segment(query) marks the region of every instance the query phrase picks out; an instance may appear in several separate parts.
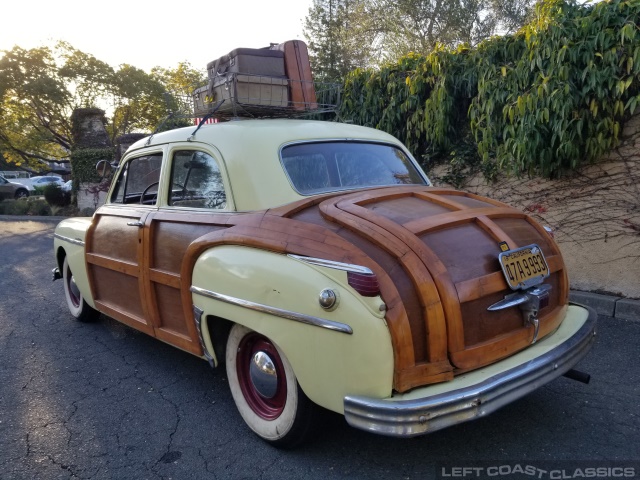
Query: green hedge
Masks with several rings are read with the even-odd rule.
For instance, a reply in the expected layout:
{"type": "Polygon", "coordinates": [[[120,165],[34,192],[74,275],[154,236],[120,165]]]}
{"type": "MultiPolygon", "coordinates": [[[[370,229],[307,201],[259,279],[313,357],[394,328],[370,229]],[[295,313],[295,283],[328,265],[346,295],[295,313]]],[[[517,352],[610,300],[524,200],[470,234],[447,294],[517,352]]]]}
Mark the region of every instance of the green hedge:
{"type": "Polygon", "coordinates": [[[480,167],[489,178],[498,171],[533,174],[554,177],[597,158],[617,145],[623,123],[640,103],[640,3],[636,0],[613,0],[589,6],[581,6],[561,0],[544,0],[537,5],[534,19],[514,35],[493,38],[473,48],[462,46],[455,50],[439,47],[427,56],[412,54],[378,70],[356,70],[346,77],[340,118],[387,131],[402,139],[427,168],[437,161],[450,162],[453,177],[480,167]]]}
{"type": "Polygon", "coordinates": [[[72,151],[70,158],[73,177],[74,181],[73,186],[74,191],[77,191],[79,184],[89,182],[100,182],[101,180],[96,170],[96,164],[101,160],[113,161],[115,156],[115,150],[112,148],[87,148],[83,149],[76,149],[72,151]]]}

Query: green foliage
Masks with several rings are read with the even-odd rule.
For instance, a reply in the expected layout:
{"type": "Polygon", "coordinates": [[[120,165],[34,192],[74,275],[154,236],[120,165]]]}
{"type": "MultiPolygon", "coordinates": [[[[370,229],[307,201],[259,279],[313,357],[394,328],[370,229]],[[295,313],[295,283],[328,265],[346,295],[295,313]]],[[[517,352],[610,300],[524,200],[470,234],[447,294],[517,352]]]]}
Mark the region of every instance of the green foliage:
{"type": "Polygon", "coordinates": [[[62,207],[70,204],[70,192],[64,192],[59,185],[55,184],[49,184],[44,187],[44,196],[46,201],[49,205],[62,207]]]}
{"type": "Polygon", "coordinates": [[[110,148],[104,149],[77,149],[72,152],[70,157],[72,170],[74,179],[73,186],[74,191],[77,191],[79,183],[96,183],[102,181],[96,170],[96,164],[101,160],[113,161],[115,154],[114,150],[110,148]]]}
{"type": "Polygon", "coordinates": [[[43,186],[37,185],[39,186],[35,186],[31,195],[37,196],[41,196],[45,194],[44,193],[45,186],[43,186]]]}
{"type": "Polygon", "coordinates": [[[424,161],[453,161],[452,172],[458,175],[465,171],[460,162],[491,175],[498,170],[552,177],[599,157],[618,143],[623,121],[640,105],[640,3],[632,0],[612,0],[587,7],[559,0],[544,0],[537,5],[534,19],[515,34],[488,40],[473,48],[463,46],[453,49],[439,46],[426,56],[411,54],[377,70],[354,70],[345,80],[341,117],[390,132],[400,138],[424,161]],[[477,149],[469,149],[466,132],[472,133],[477,149]]]}
{"type": "Polygon", "coordinates": [[[51,215],[51,207],[44,199],[28,198],[27,199],[13,200],[7,200],[0,203],[0,215],[26,215],[47,216],[51,215]]]}
{"type": "Polygon", "coordinates": [[[316,80],[325,81],[337,81],[342,78],[350,71],[356,67],[369,64],[372,60],[373,54],[373,45],[377,34],[374,29],[373,19],[369,11],[370,0],[314,0],[304,21],[304,29],[311,57],[312,68],[316,80]]]}
{"type": "Polygon", "coordinates": [[[342,80],[347,73],[356,68],[379,66],[387,61],[394,61],[411,52],[428,54],[438,43],[453,47],[466,43],[474,45],[498,32],[510,33],[520,28],[531,11],[534,0],[314,0],[304,21],[304,32],[308,42],[315,79],[333,81],[342,80]]]}
{"type": "Polygon", "coordinates": [[[152,132],[169,112],[178,110],[178,103],[185,103],[176,94],[166,96],[164,92],[180,90],[187,83],[191,86],[203,78],[203,72],[194,69],[187,63],[180,63],[176,69],[156,68],[147,73],[130,65],[124,65],[114,68],[89,54],[79,51],[66,42],[59,42],[56,46],[25,49],[17,46],[7,51],[0,51],[0,157],[7,162],[31,171],[47,171],[49,162],[68,158],[73,142],[71,115],[75,109],[101,106],[111,113],[111,117],[107,119],[107,129],[113,144],[119,135],[141,131],[152,132]]]}

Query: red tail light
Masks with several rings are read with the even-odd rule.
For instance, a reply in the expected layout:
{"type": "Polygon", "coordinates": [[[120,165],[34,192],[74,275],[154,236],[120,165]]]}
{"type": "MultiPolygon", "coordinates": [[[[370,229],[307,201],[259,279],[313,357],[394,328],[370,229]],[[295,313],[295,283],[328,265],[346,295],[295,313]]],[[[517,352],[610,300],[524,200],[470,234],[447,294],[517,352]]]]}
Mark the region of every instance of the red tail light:
{"type": "Polygon", "coordinates": [[[348,284],[353,288],[361,295],[367,297],[374,297],[380,294],[379,284],[375,274],[366,274],[349,271],[347,272],[348,280],[348,284]]]}

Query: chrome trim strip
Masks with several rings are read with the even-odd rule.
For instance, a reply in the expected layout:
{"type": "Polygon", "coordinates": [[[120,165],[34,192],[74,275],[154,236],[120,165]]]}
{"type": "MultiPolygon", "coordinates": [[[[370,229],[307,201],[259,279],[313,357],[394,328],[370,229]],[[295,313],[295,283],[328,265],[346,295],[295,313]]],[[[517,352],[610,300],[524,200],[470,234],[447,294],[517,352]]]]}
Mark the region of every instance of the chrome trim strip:
{"type": "Polygon", "coordinates": [[[199,295],[256,311],[273,315],[302,323],[348,334],[352,334],[353,332],[350,326],[345,324],[325,319],[261,304],[218,293],[195,286],[191,286],[190,291],[199,295]]]}
{"type": "Polygon", "coordinates": [[[440,394],[417,399],[396,401],[358,396],[345,396],[344,401],[345,418],[351,426],[364,430],[389,436],[406,437],[421,435],[484,416],[521,397],[569,371],[588,352],[595,337],[597,314],[592,308],[583,307],[588,309],[588,318],[579,330],[568,339],[545,354],[502,373],[493,376],[479,383],[440,394]]]}
{"type": "Polygon", "coordinates": [[[55,232],[54,237],[72,244],[84,247],[85,246],[85,242],[81,240],[77,239],[73,239],[56,233],[55,232]]]}
{"type": "Polygon", "coordinates": [[[291,254],[287,254],[288,257],[310,264],[319,266],[341,270],[349,272],[373,275],[373,271],[366,267],[356,265],[322,259],[291,254]]]}

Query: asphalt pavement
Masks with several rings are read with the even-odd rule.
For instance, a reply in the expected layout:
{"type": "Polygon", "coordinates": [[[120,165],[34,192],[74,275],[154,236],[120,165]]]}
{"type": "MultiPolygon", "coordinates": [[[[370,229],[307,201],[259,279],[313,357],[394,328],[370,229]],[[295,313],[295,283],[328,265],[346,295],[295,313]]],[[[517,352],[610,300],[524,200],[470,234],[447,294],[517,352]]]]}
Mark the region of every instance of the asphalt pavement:
{"type": "Polygon", "coordinates": [[[598,337],[592,350],[577,368],[592,375],[589,386],[562,377],[485,418],[413,439],[388,438],[352,429],[340,415],[327,414],[314,442],[296,451],[280,451],[267,445],[252,434],[238,415],[222,369],[212,370],[207,363],[105,317],[95,324],[76,323],[67,311],[61,282],[51,282],[53,222],[17,221],[0,218],[0,452],[0,480],[63,479],[198,479],[274,478],[319,479],[358,478],[411,479],[459,477],[483,478],[458,468],[484,468],[483,473],[496,471],[494,478],[511,478],[516,465],[539,469],[526,478],[555,478],[548,472],[607,465],[609,475],[621,468],[640,479],[640,321],[600,315],[598,337]]]}

